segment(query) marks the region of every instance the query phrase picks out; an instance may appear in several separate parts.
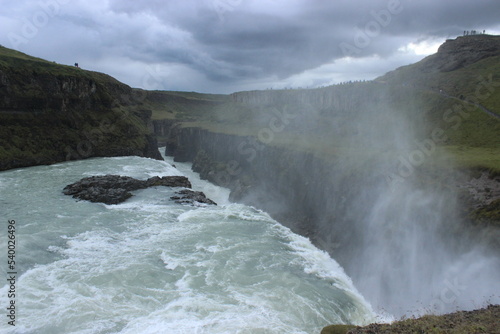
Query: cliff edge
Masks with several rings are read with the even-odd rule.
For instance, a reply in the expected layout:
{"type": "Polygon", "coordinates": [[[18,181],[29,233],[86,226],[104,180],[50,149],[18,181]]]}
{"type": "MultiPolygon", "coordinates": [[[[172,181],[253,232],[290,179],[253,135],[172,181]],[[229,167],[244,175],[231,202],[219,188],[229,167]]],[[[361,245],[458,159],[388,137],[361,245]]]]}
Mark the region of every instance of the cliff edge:
{"type": "Polygon", "coordinates": [[[462,36],[455,39],[450,39],[440,46],[437,53],[429,58],[428,62],[434,65],[437,70],[444,72],[456,70],[475,63],[486,58],[495,56],[500,53],[500,36],[480,35],[473,35],[471,36],[462,36]]]}
{"type": "Polygon", "coordinates": [[[95,157],[133,155],[161,159],[156,140],[149,128],[151,112],[142,108],[143,100],[139,92],[105,74],[83,70],[77,67],[61,65],[30,56],[4,47],[0,48],[0,170],[95,157]]]}

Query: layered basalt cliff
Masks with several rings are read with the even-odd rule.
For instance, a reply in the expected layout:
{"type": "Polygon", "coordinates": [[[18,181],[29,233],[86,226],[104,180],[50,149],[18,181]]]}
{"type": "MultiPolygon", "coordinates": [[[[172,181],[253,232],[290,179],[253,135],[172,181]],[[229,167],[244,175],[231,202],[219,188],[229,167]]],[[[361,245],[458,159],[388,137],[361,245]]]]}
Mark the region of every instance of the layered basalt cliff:
{"type": "Polygon", "coordinates": [[[12,50],[1,48],[0,57],[0,170],[92,157],[107,156],[135,155],[160,159],[156,141],[149,128],[150,124],[151,112],[141,108],[141,101],[138,92],[106,75],[68,66],[59,65],[25,55],[12,50]]]}
{"type": "Polygon", "coordinates": [[[377,99],[380,93],[381,88],[379,83],[367,82],[360,82],[355,85],[360,89],[356,90],[350,85],[338,85],[317,89],[281,90],[249,91],[239,92],[231,94],[231,98],[234,102],[246,104],[251,107],[256,107],[269,105],[292,104],[298,104],[304,107],[310,107],[325,112],[332,110],[354,110],[357,106],[359,99],[359,92],[363,92],[364,98],[369,99],[377,99]]]}

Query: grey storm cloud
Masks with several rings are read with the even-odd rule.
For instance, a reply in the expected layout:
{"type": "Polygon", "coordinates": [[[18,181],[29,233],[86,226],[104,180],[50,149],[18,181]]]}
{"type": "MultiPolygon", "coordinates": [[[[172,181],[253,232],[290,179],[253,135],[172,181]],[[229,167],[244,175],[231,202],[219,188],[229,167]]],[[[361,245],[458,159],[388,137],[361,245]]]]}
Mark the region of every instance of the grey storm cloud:
{"type": "Polygon", "coordinates": [[[356,0],[195,0],[173,1],[147,0],[140,1],[122,0],[52,0],[30,1],[8,2],[0,12],[0,28],[7,33],[0,37],[0,43],[34,55],[51,58],[60,61],[84,56],[87,61],[101,65],[97,69],[112,74],[119,72],[123,78],[133,77],[132,71],[143,65],[165,66],[172,75],[164,89],[175,89],[176,78],[192,79],[194,90],[205,90],[209,87],[224,91],[224,87],[258,87],[260,82],[267,85],[334,63],[348,56],[355,59],[363,59],[372,57],[389,58],[410,43],[420,43],[429,40],[444,40],[462,34],[464,30],[499,31],[500,1],[494,0],[356,0]],[[124,66],[118,69],[107,66],[104,57],[121,59],[124,66]],[[25,36],[29,24],[39,31],[35,36],[25,36]],[[49,19],[43,22],[43,12],[49,19]]]}
{"type": "MultiPolygon", "coordinates": [[[[254,6],[249,5],[250,0],[200,2],[197,6],[188,0],[181,8],[158,1],[144,1],[131,4],[121,1],[115,1],[115,9],[130,13],[141,11],[154,13],[163,23],[176,25],[191,35],[198,53],[202,52],[206,57],[190,57],[187,53],[179,60],[198,67],[208,75],[221,80],[227,75],[229,79],[274,74],[282,78],[316,67],[326,62],[346,56],[360,57],[375,54],[386,56],[392,54],[402,46],[403,37],[417,39],[421,36],[446,37],[458,34],[466,28],[487,28],[498,24],[499,1],[412,1],[406,0],[322,1],[318,0],[288,1],[273,1],[279,4],[274,12],[265,11],[266,5],[273,0],[254,2],[254,6]],[[225,66],[223,74],[217,73],[217,66],[225,66]]],[[[167,56],[162,52],[159,56],[167,56]]]]}

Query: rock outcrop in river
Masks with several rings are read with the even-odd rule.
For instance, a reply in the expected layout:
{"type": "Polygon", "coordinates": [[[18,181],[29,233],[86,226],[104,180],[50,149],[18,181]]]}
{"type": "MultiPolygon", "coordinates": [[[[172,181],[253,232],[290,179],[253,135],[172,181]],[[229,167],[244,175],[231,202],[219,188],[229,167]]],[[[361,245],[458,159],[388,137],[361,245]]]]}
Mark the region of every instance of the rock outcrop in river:
{"type": "MultiPolygon", "coordinates": [[[[69,185],[63,189],[63,193],[78,199],[107,204],[118,204],[133,196],[131,191],[153,187],[161,186],[191,188],[191,184],[187,178],[183,176],[168,176],[160,177],[156,176],[145,180],[139,180],[131,177],[116,175],[105,175],[103,176],[95,176],[84,178],[79,181],[69,185]]],[[[182,196],[172,196],[171,199],[181,204],[193,204],[197,203],[212,204],[217,204],[207,198],[204,193],[192,191],[188,189],[184,189],[175,193],[182,196]]]]}

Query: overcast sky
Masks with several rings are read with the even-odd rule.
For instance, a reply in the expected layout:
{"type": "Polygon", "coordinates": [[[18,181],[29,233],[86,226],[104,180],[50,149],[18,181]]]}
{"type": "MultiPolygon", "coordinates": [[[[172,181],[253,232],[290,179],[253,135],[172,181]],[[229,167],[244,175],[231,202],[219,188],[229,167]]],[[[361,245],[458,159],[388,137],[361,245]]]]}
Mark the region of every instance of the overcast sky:
{"type": "Polygon", "coordinates": [[[438,46],[448,38],[454,38],[463,34],[464,30],[475,30],[492,34],[500,34],[500,0],[494,0],[42,0],[0,0],[0,44],[42,58],[64,64],[80,63],[81,68],[104,72],[133,87],[152,89],[194,91],[212,93],[229,93],[242,90],[293,87],[316,87],[352,80],[372,79],[400,66],[415,62],[436,51],[438,46]]]}

